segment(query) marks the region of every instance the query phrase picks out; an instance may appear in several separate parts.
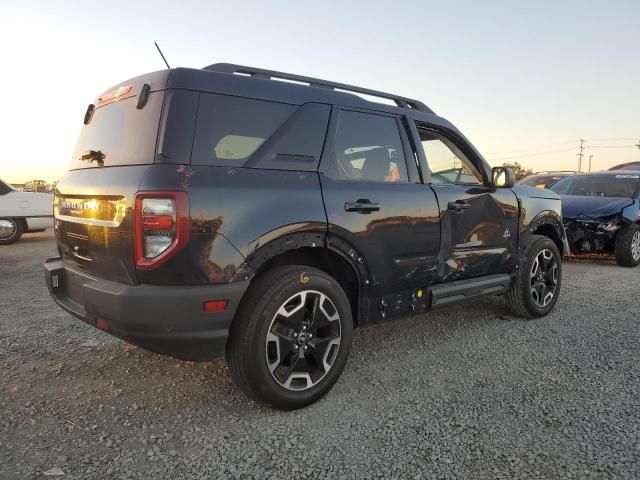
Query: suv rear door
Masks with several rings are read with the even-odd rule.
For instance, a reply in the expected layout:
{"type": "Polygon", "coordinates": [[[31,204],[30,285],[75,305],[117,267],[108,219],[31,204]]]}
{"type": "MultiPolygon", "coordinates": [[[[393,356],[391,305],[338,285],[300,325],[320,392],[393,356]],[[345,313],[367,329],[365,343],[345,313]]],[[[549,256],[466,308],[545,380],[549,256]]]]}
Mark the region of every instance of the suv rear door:
{"type": "Polygon", "coordinates": [[[451,132],[434,125],[416,122],[419,148],[426,158],[426,164],[422,166],[422,170],[429,173],[431,186],[437,197],[442,230],[440,250],[441,262],[438,281],[441,282],[484,275],[510,272],[517,259],[518,215],[519,210],[517,198],[511,190],[505,188],[497,189],[491,186],[483,162],[466,143],[463,139],[451,132]]]}
{"type": "Polygon", "coordinates": [[[323,157],[320,176],[329,229],[328,244],[343,242],[347,255],[350,248],[369,270],[369,275],[372,280],[370,295],[376,297],[395,292],[427,286],[436,281],[435,268],[440,239],[439,214],[434,192],[420,182],[415,158],[400,117],[351,109],[334,107],[323,157]]]}

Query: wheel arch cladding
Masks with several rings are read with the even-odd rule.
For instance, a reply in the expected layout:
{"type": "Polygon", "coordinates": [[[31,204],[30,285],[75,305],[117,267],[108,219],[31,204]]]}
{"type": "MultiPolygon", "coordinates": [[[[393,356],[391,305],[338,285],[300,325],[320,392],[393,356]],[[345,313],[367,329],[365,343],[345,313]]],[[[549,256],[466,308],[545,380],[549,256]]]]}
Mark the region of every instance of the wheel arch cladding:
{"type": "Polygon", "coordinates": [[[551,212],[543,212],[534,218],[527,230],[527,234],[524,235],[522,240],[526,241],[530,235],[538,235],[545,236],[552,239],[558,248],[558,249],[562,257],[565,253],[564,236],[564,228],[559,218],[551,212]]]}
{"type": "Polygon", "coordinates": [[[260,263],[251,266],[255,272],[252,282],[265,273],[277,267],[289,265],[302,265],[316,268],[325,272],[337,281],[347,296],[351,307],[354,327],[357,327],[360,288],[359,287],[357,270],[344,256],[333,250],[322,246],[296,245],[295,247],[283,250],[278,249],[274,255],[269,257],[262,257],[260,263]]]}

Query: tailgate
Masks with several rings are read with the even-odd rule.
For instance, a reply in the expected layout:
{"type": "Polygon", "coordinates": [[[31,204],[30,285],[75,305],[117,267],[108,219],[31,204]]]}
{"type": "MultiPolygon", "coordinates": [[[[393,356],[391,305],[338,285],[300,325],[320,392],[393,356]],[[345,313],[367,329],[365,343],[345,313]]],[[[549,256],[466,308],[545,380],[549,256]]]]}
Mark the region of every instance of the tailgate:
{"type": "Polygon", "coordinates": [[[132,213],[133,207],[133,199],[144,173],[150,167],[137,165],[69,171],[57,185],[54,201],[55,233],[59,253],[66,264],[90,274],[101,278],[131,285],[137,283],[133,243],[132,213]]]}

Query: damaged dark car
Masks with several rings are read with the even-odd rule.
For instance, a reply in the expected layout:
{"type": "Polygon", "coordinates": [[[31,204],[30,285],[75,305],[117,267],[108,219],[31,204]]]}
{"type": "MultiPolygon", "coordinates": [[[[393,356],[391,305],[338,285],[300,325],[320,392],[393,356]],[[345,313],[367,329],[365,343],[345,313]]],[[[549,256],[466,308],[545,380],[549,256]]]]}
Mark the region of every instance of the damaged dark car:
{"type": "Polygon", "coordinates": [[[619,266],[634,267],[640,264],[640,172],[626,171],[608,171],[574,176],[563,179],[550,188],[562,197],[562,211],[571,254],[599,253],[613,253],[619,266]]]}

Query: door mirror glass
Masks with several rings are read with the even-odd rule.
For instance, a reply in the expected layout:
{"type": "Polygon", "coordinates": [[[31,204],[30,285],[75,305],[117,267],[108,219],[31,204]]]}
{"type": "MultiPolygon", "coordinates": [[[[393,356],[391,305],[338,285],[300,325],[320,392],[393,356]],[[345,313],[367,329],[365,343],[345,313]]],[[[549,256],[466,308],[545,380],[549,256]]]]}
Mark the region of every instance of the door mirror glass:
{"type": "Polygon", "coordinates": [[[510,188],[514,186],[515,182],[515,176],[511,168],[505,167],[494,167],[492,170],[492,183],[494,187],[499,188],[510,188]]]}

